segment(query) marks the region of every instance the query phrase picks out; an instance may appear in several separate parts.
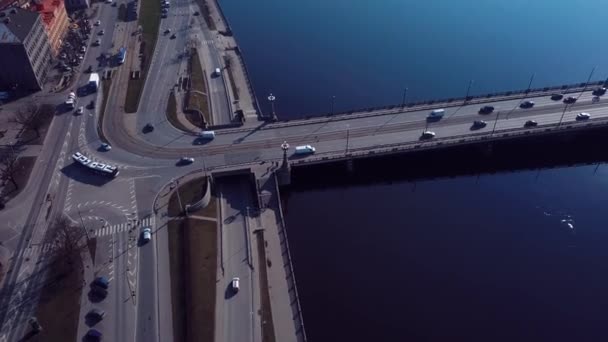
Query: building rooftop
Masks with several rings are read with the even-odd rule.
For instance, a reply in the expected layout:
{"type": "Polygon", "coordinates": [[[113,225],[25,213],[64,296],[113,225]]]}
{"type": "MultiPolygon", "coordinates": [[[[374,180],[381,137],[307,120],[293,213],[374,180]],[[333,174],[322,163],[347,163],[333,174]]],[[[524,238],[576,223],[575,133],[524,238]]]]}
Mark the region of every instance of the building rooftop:
{"type": "Polygon", "coordinates": [[[14,7],[0,11],[0,44],[11,44],[22,43],[30,32],[38,17],[38,13],[14,7]]]}
{"type": "Polygon", "coordinates": [[[63,1],[59,0],[40,0],[34,3],[32,9],[39,12],[42,16],[45,26],[49,27],[52,26],[53,22],[57,16],[56,10],[64,5],[63,1]]]}

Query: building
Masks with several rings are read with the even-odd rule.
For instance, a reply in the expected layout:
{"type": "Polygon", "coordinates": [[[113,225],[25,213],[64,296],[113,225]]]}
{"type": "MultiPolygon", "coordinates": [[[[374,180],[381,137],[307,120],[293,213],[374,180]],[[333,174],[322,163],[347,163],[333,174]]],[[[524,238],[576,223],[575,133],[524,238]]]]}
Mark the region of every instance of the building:
{"type": "Polygon", "coordinates": [[[0,64],[1,68],[0,77],[0,89],[41,90],[51,58],[51,51],[47,36],[41,16],[37,13],[19,8],[10,8],[0,11],[0,64]]]}
{"type": "Polygon", "coordinates": [[[90,0],[65,0],[65,4],[66,8],[70,9],[70,10],[74,9],[78,9],[87,8],[90,6],[90,0]]]}
{"type": "Polygon", "coordinates": [[[31,1],[27,0],[0,0],[0,10],[2,10],[6,9],[10,7],[16,7],[25,8],[29,7],[31,1]]]}
{"type": "Polygon", "coordinates": [[[69,23],[68,17],[63,0],[38,0],[33,3],[32,9],[38,12],[41,16],[48,36],[52,54],[56,57],[59,53],[62,43],[68,29],[69,23]]]}

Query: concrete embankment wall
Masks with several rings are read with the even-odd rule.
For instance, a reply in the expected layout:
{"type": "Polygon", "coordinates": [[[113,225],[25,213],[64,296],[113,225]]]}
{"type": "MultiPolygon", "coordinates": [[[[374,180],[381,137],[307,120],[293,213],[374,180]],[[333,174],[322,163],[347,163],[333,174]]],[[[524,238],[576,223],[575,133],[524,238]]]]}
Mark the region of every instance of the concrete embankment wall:
{"type": "Polygon", "coordinates": [[[465,175],[477,175],[487,173],[502,172],[591,164],[608,161],[608,150],[602,147],[608,145],[608,126],[601,126],[596,128],[578,131],[565,130],[555,134],[537,135],[525,135],[509,140],[486,141],[480,140],[473,144],[461,145],[440,145],[428,150],[420,150],[412,149],[405,153],[383,154],[372,154],[363,158],[351,159],[351,172],[345,159],[328,160],[324,163],[293,165],[292,170],[292,188],[320,188],[345,184],[427,179],[465,175]]]}
{"type": "Polygon", "coordinates": [[[203,197],[199,200],[192,203],[186,204],[186,210],[188,213],[197,211],[198,210],[205,207],[210,203],[211,195],[211,184],[210,179],[211,178],[207,177],[206,184],[206,188],[203,197]]]}

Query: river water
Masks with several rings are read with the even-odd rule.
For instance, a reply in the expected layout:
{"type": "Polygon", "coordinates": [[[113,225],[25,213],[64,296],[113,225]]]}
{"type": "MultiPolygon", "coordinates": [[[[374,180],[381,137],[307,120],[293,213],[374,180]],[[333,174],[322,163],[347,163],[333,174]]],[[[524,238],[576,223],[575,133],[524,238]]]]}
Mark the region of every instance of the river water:
{"type": "MultiPolygon", "coordinates": [[[[602,341],[608,338],[608,233],[605,208],[608,203],[608,167],[591,165],[410,182],[406,178],[383,184],[346,185],[291,191],[284,207],[307,331],[310,341],[436,341],[457,340],[480,341],[602,341]]],[[[585,81],[594,67],[593,79],[605,79],[608,73],[603,30],[608,2],[577,1],[477,0],[464,1],[352,0],[258,1],[220,0],[242,49],[260,102],[267,109],[265,98],[270,91],[277,96],[276,108],[280,117],[293,118],[329,112],[333,95],[336,111],[399,103],[406,86],[408,101],[464,95],[472,79],[471,94],[526,88],[533,74],[532,88],[585,81]]],[[[594,150],[602,146],[581,146],[594,150]]]]}

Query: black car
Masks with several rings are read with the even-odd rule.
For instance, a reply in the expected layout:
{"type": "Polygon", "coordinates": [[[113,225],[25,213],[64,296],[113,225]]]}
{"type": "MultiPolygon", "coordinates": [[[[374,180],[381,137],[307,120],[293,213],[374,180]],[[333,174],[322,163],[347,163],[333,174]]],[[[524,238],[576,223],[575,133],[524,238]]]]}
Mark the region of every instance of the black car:
{"type": "Polygon", "coordinates": [[[95,101],[93,100],[91,100],[88,107],[90,108],[88,109],[95,109],[95,101]]]}
{"type": "Polygon", "coordinates": [[[562,100],[563,96],[563,94],[552,94],[551,96],[551,100],[557,101],[562,100]]]}
{"type": "Polygon", "coordinates": [[[97,299],[98,300],[102,300],[106,298],[108,294],[108,292],[107,290],[97,286],[92,286],[90,292],[90,293],[92,297],[97,299]]]}
{"type": "Polygon", "coordinates": [[[525,101],[520,104],[520,108],[531,108],[533,107],[535,103],[532,101],[525,101]]]}
{"type": "Polygon", "coordinates": [[[175,33],[174,35],[173,33],[170,38],[171,39],[175,39],[176,37],[175,33]]]}
{"type": "Polygon", "coordinates": [[[197,10],[195,13],[194,11],[194,16],[199,16],[200,14],[199,10],[198,12],[197,10]]]}
{"type": "Polygon", "coordinates": [[[524,127],[534,127],[538,125],[539,124],[535,121],[533,120],[529,120],[525,122],[524,127]]]}
{"type": "Polygon", "coordinates": [[[489,114],[493,112],[494,111],[494,107],[492,106],[485,106],[481,108],[480,107],[479,114],[489,114]]]}
{"type": "Polygon", "coordinates": [[[593,95],[598,96],[604,95],[606,93],[607,89],[603,87],[599,88],[598,88],[592,91],[593,95]]]}
{"type": "Polygon", "coordinates": [[[87,341],[97,342],[102,340],[103,334],[99,331],[95,329],[90,329],[86,334],[84,337],[84,340],[87,341]]]}
{"type": "Polygon", "coordinates": [[[99,277],[95,278],[91,285],[92,287],[96,286],[106,290],[109,288],[109,280],[105,277],[101,276],[103,277],[99,277]]]}
{"type": "Polygon", "coordinates": [[[152,132],[154,130],[154,126],[151,124],[150,123],[146,124],[143,128],[143,132],[146,133],[152,132]]]}
{"type": "Polygon", "coordinates": [[[567,104],[572,104],[576,102],[578,100],[574,97],[568,97],[564,99],[563,102],[567,104]]]}
{"type": "Polygon", "coordinates": [[[475,120],[473,123],[472,128],[475,129],[479,129],[484,127],[488,124],[484,121],[482,120],[475,120]]]}

